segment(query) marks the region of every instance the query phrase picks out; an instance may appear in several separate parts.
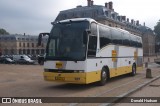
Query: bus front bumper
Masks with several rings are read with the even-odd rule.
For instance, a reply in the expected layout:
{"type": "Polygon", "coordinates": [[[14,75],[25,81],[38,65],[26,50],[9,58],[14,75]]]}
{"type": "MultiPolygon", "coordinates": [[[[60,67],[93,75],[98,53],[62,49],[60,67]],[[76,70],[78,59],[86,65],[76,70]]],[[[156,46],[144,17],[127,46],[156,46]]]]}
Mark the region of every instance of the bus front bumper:
{"type": "Polygon", "coordinates": [[[62,82],[71,83],[82,84],[86,84],[98,81],[100,80],[100,71],[94,71],[96,72],[82,73],[61,73],[47,72],[43,72],[44,80],[47,81],[62,82]]]}
{"type": "Polygon", "coordinates": [[[82,84],[86,84],[86,74],[84,73],[57,73],[49,72],[45,72],[43,73],[44,79],[44,80],[49,81],[61,82],[74,83],[82,84]]]}

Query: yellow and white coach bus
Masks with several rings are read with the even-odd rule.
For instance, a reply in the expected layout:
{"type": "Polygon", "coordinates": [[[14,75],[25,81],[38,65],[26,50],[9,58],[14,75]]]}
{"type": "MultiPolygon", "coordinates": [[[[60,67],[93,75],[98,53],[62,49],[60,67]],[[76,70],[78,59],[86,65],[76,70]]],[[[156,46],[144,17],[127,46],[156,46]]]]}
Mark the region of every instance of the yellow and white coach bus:
{"type": "Polygon", "coordinates": [[[60,21],[54,24],[52,29],[50,33],[40,33],[39,38],[39,46],[41,43],[41,38],[45,35],[49,35],[49,37],[46,49],[46,53],[44,61],[44,80],[49,81],[65,82],[70,83],[84,84],[88,84],[94,82],[99,82],[100,85],[104,85],[108,79],[114,77],[129,73],[134,76],[138,70],[142,70],[143,66],[143,56],[142,41],[141,37],[132,34],[127,31],[121,29],[110,27],[106,25],[101,24],[92,19],[88,18],[74,18],[76,19],[71,19],[60,21]]]}

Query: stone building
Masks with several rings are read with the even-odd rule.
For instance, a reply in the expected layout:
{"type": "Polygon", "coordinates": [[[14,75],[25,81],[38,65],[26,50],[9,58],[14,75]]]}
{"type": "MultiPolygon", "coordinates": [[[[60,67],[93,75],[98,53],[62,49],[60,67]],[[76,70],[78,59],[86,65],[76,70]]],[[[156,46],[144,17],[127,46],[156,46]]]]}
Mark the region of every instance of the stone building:
{"type": "Polygon", "coordinates": [[[45,52],[46,45],[48,38],[44,37],[42,42],[43,42],[41,46],[39,47],[37,47],[38,37],[38,36],[22,35],[0,35],[0,54],[3,55],[14,55],[19,54],[34,55],[44,54],[45,52]]]}
{"type": "Polygon", "coordinates": [[[115,27],[127,30],[128,31],[131,33],[142,37],[143,41],[143,46],[144,56],[153,55],[155,54],[155,35],[153,31],[149,28],[145,26],[145,22],[142,26],[139,22],[139,20],[137,20],[126,18],[126,16],[122,16],[118,14],[120,13],[115,12],[113,8],[113,4],[112,2],[106,3],[105,2],[104,6],[100,5],[94,5],[94,1],[88,0],[88,5],[86,6],[82,6],[80,5],[75,8],[61,11],[60,12],[55,20],[55,22],[66,19],[77,18],[92,18],[99,22],[100,23],[105,24],[112,27],[115,27]]]}

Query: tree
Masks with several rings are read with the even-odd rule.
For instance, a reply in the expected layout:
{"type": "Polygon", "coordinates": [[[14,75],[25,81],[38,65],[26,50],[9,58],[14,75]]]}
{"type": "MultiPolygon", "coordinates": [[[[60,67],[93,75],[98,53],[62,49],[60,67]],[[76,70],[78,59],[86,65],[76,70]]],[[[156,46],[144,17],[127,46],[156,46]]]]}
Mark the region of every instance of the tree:
{"type": "Polygon", "coordinates": [[[0,35],[8,35],[9,34],[6,30],[2,28],[2,30],[0,27],[0,35]]]}

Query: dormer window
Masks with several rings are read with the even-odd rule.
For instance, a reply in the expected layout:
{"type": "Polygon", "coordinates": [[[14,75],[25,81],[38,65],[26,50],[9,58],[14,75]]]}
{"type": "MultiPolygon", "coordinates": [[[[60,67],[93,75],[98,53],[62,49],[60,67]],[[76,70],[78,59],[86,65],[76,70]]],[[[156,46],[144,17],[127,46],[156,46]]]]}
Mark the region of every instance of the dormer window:
{"type": "Polygon", "coordinates": [[[108,11],[105,11],[105,14],[108,18],[108,11]]]}
{"type": "Polygon", "coordinates": [[[112,18],[115,19],[115,14],[112,14],[112,18]]]}

